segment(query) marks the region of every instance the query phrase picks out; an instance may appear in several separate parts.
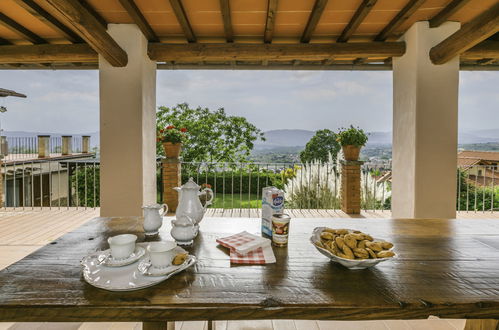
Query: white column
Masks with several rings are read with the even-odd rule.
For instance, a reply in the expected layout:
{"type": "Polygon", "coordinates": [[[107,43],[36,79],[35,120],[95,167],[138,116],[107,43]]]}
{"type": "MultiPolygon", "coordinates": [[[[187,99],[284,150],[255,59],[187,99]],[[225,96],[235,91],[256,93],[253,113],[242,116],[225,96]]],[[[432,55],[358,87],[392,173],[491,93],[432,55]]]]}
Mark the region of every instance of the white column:
{"type": "Polygon", "coordinates": [[[430,28],[427,21],[415,23],[401,38],[406,42],[407,52],[401,57],[393,59],[393,165],[392,188],[392,214],[394,218],[454,218],[456,214],[457,164],[457,140],[459,61],[458,56],[444,65],[433,65],[429,57],[429,52],[432,47],[459,29],[460,23],[447,22],[436,28],[430,28]]]}
{"type": "Polygon", "coordinates": [[[156,152],[155,147],[156,63],[150,60],[147,54],[147,41],[136,25],[128,24],[111,24],[107,27],[109,33],[128,54],[128,64],[125,68],[112,67],[103,57],[99,55],[100,109],[100,157],[101,161],[100,178],[100,194],[101,216],[133,216],[142,214],[141,207],[146,204],[154,203],[156,199],[156,152]]]}

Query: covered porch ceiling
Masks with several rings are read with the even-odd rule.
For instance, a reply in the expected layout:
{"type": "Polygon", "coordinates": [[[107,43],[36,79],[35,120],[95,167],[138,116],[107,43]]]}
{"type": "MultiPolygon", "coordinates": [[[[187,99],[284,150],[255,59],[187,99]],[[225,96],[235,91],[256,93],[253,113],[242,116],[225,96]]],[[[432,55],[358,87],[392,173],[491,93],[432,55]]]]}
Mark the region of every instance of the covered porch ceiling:
{"type": "Polygon", "coordinates": [[[459,21],[462,29],[432,49],[429,56],[436,65],[459,55],[462,70],[499,70],[499,4],[497,0],[351,0],[347,1],[319,0],[48,0],[1,0],[0,5],[0,69],[94,69],[98,67],[98,53],[114,66],[126,66],[127,54],[106,31],[107,24],[136,24],[149,41],[149,57],[158,63],[160,69],[334,69],[390,70],[392,57],[404,55],[405,43],[397,40],[416,21],[429,21],[430,27],[437,27],[447,21],[459,21]]]}

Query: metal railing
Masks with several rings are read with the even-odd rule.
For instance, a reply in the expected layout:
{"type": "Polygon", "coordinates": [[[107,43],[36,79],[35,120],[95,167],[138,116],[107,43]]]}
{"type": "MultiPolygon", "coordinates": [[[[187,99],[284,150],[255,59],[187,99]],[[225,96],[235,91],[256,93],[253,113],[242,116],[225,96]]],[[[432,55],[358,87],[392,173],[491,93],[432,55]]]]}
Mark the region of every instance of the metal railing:
{"type": "MultiPolygon", "coordinates": [[[[32,137],[3,137],[7,142],[8,147],[7,152],[7,159],[29,159],[36,158],[38,154],[38,137],[30,136],[32,137]]],[[[49,137],[49,153],[57,155],[62,153],[62,136],[49,137]]],[[[80,136],[72,136],[72,153],[82,153],[82,142],[83,138],[80,136]]]]}
{"type": "MultiPolygon", "coordinates": [[[[341,171],[337,163],[310,164],[294,163],[204,163],[181,162],[183,184],[191,177],[201,186],[213,188],[214,196],[213,208],[248,210],[261,208],[262,188],[269,186],[275,186],[284,190],[286,209],[338,210],[341,206],[341,171]]],[[[60,159],[39,159],[4,161],[0,168],[3,187],[3,207],[26,208],[34,209],[39,207],[60,208],[78,207],[89,208],[100,207],[100,162],[90,154],[88,158],[60,159]]],[[[480,212],[491,212],[499,210],[499,168],[491,165],[474,165],[459,168],[457,172],[457,188],[456,207],[457,211],[480,212]]],[[[382,164],[366,163],[361,166],[361,209],[368,211],[391,210],[391,163],[382,164]]],[[[162,201],[161,160],[157,159],[157,172],[158,202],[162,201]]]]}
{"type": "MultiPolygon", "coordinates": [[[[182,183],[192,176],[199,185],[212,188],[214,195],[213,207],[224,209],[261,209],[262,188],[268,186],[275,186],[285,191],[285,202],[286,208],[299,209],[318,209],[336,210],[341,208],[341,199],[340,195],[341,183],[340,165],[336,163],[314,163],[310,164],[294,163],[204,163],[182,162],[182,183]]],[[[389,164],[370,164],[363,164],[361,178],[362,208],[366,210],[383,210],[390,209],[390,182],[386,180],[379,180],[391,169],[389,164]]]]}
{"type": "Polygon", "coordinates": [[[499,168],[495,165],[474,165],[470,166],[463,166],[458,169],[457,176],[457,197],[456,202],[458,211],[477,212],[490,212],[499,211],[499,168]]]}
{"type": "Polygon", "coordinates": [[[3,162],[0,168],[3,187],[3,207],[30,209],[47,207],[51,208],[88,207],[94,208],[99,206],[99,160],[92,158],[83,159],[66,159],[62,160],[50,159],[17,160],[3,162]]]}

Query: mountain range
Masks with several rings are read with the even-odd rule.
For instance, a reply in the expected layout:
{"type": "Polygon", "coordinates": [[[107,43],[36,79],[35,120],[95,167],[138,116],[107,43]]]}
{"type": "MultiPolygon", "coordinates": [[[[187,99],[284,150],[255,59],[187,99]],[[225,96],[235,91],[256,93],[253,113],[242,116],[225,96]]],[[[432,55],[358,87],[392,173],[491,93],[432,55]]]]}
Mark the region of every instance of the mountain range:
{"type": "MultiPolygon", "coordinates": [[[[269,149],[277,147],[302,146],[305,146],[306,144],[315,133],[314,131],[298,129],[280,129],[278,130],[271,130],[265,132],[266,141],[260,141],[255,144],[255,149],[269,149]]],[[[499,129],[488,129],[484,130],[474,130],[459,132],[458,137],[458,143],[461,144],[484,143],[493,142],[499,142],[499,129]]],[[[368,145],[391,145],[392,141],[392,132],[369,132],[369,136],[368,145]]]]}

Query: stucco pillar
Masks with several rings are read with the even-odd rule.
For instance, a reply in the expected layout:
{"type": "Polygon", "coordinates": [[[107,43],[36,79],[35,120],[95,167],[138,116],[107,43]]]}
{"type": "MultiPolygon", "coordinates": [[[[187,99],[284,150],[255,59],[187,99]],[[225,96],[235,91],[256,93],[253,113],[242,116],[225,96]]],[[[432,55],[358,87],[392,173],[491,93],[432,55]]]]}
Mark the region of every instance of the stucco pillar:
{"type": "Polygon", "coordinates": [[[72,136],[64,136],[63,134],[62,139],[61,154],[64,155],[70,155],[72,152],[72,136]]]}
{"type": "Polygon", "coordinates": [[[156,151],[155,136],[156,132],[155,123],[156,63],[150,60],[147,54],[147,41],[136,25],[128,24],[111,24],[107,27],[109,33],[128,54],[128,65],[122,68],[113,67],[101,56],[99,56],[100,108],[100,145],[101,149],[100,184],[100,196],[101,216],[135,216],[142,215],[142,206],[156,202],[156,151]]]}
{"type": "Polygon", "coordinates": [[[443,65],[433,65],[429,57],[429,52],[432,47],[459,29],[460,23],[447,22],[436,28],[430,28],[427,21],[415,23],[401,38],[406,42],[407,51],[403,56],[393,59],[393,143],[392,214],[394,218],[454,218],[456,214],[456,193],[458,105],[459,57],[455,58],[443,65]]]}

